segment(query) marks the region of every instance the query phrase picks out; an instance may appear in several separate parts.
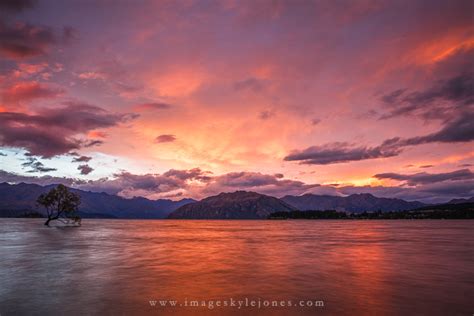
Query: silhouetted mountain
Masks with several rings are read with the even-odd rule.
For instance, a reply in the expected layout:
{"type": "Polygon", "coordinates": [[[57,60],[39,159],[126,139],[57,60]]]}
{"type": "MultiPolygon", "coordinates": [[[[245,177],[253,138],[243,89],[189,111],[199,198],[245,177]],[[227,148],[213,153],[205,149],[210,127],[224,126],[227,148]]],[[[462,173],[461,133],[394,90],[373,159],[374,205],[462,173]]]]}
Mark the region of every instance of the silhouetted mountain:
{"type": "Polygon", "coordinates": [[[281,211],[291,211],[295,209],[286,203],[277,198],[252,192],[241,191],[237,191],[232,193],[220,193],[219,195],[206,198],[198,202],[192,203],[182,206],[170,214],[167,218],[178,219],[254,219],[267,218],[271,213],[281,211]]]}
{"type": "MultiPolygon", "coordinates": [[[[155,200],[151,200],[140,197],[128,199],[105,193],[90,192],[74,189],[70,190],[77,193],[81,196],[81,204],[79,208],[79,213],[82,217],[103,218],[164,218],[170,213],[179,207],[192,202],[196,201],[192,199],[183,199],[179,201],[174,201],[165,199],[155,200]]],[[[12,185],[5,183],[0,183],[0,217],[12,217],[21,215],[32,211],[45,212],[36,206],[36,200],[39,195],[50,190],[54,185],[45,186],[45,187],[34,184],[27,184],[23,183],[12,185]]]]}
{"type": "Polygon", "coordinates": [[[447,203],[445,204],[455,204],[470,203],[474,203],[474,197],[472,197],[468,199],[462,199],[464,198],[458,199],[453,199],[451,200],[447,203]]]}
{"type": "Polygon", "coordinates": [[[354,212],[362,212],[366,211],[370,212],[379,210],[386,211],[395,211],[415,209],[426,205],[420,202],[408,202],[404,200],[392,198],[380,198],[376,197],[371,194],[366,193],[364,194],[354,194],[346,197],[323,195],[306,194],[301,196],[284,196],[281,200],[301,211],[312,210],[332,210],[354,212]]]}

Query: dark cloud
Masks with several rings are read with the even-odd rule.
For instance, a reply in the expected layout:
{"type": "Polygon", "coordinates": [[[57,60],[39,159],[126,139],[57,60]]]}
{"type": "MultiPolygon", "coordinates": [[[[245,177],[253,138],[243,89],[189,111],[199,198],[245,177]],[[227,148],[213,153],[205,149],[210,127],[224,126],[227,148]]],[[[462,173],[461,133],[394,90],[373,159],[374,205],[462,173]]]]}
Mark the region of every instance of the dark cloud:
{"type": "Polygon", "coordinates": [[[420,116],[426,119],[443,119],[457,117],[460,111],[466,111],[473,109],[474,101],[474,73],[470,72],[464,72],[464,73],[446,80],[437,82],[434,86],[422,91],[418,91],[410,92],[406,89],[399,89],[381,97],[384,104],[389,107],[389,113],[383,114],[380,118],[385,119],[405,115],[411,115],[420,116]]]}
{"type": "Polygon", "coordinates": [[[235,187],[239,187],[243,188],[259,186],[268,185],[273,185],[281,183],[281,179],[274,175],[269,175],[256,172],[232,172],[217,177],[215,180],[219,183],[226,186],[235,187]]]}
{"type": "Polygon", "coordinates": [[[0,9],[14,12],[18,12],[31,8],[35,5],[36,1],[32,0],[0,0],[0,9]]]}
{"type": "Polygon", "coordinates": [[[272,111],[266,110],[259,113],[259,119],[263,120],[267,120],[275,116],[275,113],[272,111]]]}
{"type": "Polygon", "coordinates": [[[465,112],[467,113],[462,113],[457,117],[445,123],[445,124],[439,131],[424,136],[408,138],[404,139],[396,138],[390,140],[395,145],[402,147],[407,146],[411,146],[435,142],[448,143],[468,142],[474,140],[474,112],[465,112]]]}
{"type": "MultiPolygon", "coordinates": [[[[45,55],[50,51],[53,45],[62,44],[66,44],[72,39],[76,37],[77,32],[73,27],[66,26],[60,31],[56,31],[47,26],[33,25],[28,23],[18,22],[11,24],[7,24],[4,20],[0,19],[0,55],[10,59],[16,60],[45,55]]],[[[36,1],[20,0],[0,0],[0,7],[3,11],[18,12],[33,6],[36,1]]]]}
{"type": "Polygon", "coordinates": [[[389,179],[393,180],[402,181],[411,186],[414,186],[422,184],[427,184],[446,181],[467,180],[474,180],[474,174],[468,169],[463,169],[445,173],[424,173],[426,172],[406,175],[408,174],[390,173],[383,173],[374,175],[375,178],[380,179],[389,179]]]}
{"type": "Polygon", "coordinates": [[[385,103],[391,105],[397,104],[399,101],[400,103],[399,98],[405,93],[406,89],[399,89],[381,97],[381,100],[385,103]]]}
{"type": "Polygon", "coordinates": [[[22,59],[46,54],[51,46],[57,43],[57,39],[52,29],[44,26],[36,26],[24,23],[18,23],[12,26],[8,25],[1,21],[0,22],[0,53],[5,57],[13,59],[22,59]]]}
{"type": "Polygon", "coordinates": [[[73,157],[73,162],[89,162],[92,158],[93,157],[83,156],[79,156],[74,158],[73,157]]]}
{"type": "Polygon", "coordinates": [[[155,138],[155,143],[159,143],[174,142],[176,140],[176,136],[175,135],[167,134],[162,134],[164,135],[160,135],[155,138]]]}
{"type": "Polygon", "coordinates": [[[54,168],[45,167],[44,164],[35,158],[33,157],[28,157],[26,162],[25,162],[21,165],[24,167],[32,168],[26,172],[32,173],[39,172],[41,173],[46,172],[55,171],[58,169],[54,168]]]}
{"type": "Polygon", "coordinates": [[[159,174],[150,174],[138,175],[125,171],[116,174],[110,179],[106,178],[90,182],[84,187],[93,191],[102,191],[113,194],[119,194],[123,196],[130,197],[143,195],[146,196],[154,194],[165,193],[185,188],[187,180],[184,180],[174,176],[166,176],[159,174]]]}
{"type": "Polygon", "coordinates": [[[320,146],[312,146],[306,149],[298,151],[294,151],[283,159],[287,161],[298,161],[304,164],[317,164],[321,165],[371,159],[392,157],[400,154],[406,147],[438,142],[443,143],[448,143],[469,142],[474,140],[474,112],[470,113],[465,113],[461,114],[456,118],[446,122],[442,128],[437,132],[423,136],[408,138],[401,138],[397,137],[385,140],[381,145],[373,147],[357,146],[343,142],[339,142],[331,143],[320,146]]]}
{"type": "Polygon", "coordinates": [[[84,104],[75,104],[71,103],[65,106],[56,108],[44,108],[33,114],[14,112],[0,112],[0,145],[26,149],[30,155],[41,156],[47,158],[67,153],[85,146],[90,146],[100,141],[81,139],[81,135],[98,128],[105,128],[114,126],[127,121],[136,117],[135,115],[111,113],[95,106],[84,104]]]}
{"type": "Polygon", "coordinates": [[[163,174],[163,176],[168,177],[173,177],[184,181],[189,180],[198,180],[204,182],[208,182],[211,178],[209,175],[212,173],[208,171],[203,171],[199,168],[192,168],[194,169],[185,170],[181,170],[171,169],[163,174]]]}
{"type": "Polygon", "coordinates": [[[321,120],[317,118],[313,118],[311,121],[311,123],[313,126],[318,125],[321,121],[321,120]]]}
{"type": "Polygon", "coordinates": [[[10,85],[6,87],[0,92],[0,96],[2,101],[7,104],[13,104],[24,101],[30,101],[35,99],[44,98],[54,98],[63,93],[63,89],[53,88],[35,81],[26,81],[24,82],[18,82],[14,84],[10,85]]]}
{"type": "Polygon", "coordinates": [[[260,92],[265,89],[266,83],[266,82],[253,77],[244,80],[235,82],[234,85],[234,89],[237,91],[252,91],[256,93],[260,92]]]}
{"type": "Polygon", "coordinates": [[[298,151],[294,151],[283,159],[287,161],[298,161],[304,164],[317,164],[321,165],[354,161],[379,158],[385,158],[395,156],[399,154],[401,150],[396,146],[392,146],[390,142],[374,147],[358,147],[352,144],[341,142],[334,142],[336,143],[331,143],[320,146],[312,146],[304,150],[298,151]]]}
{"type": "Polygon", "coordinates": [[[79,165],[77,169],[81,171],[79,172],[83,175],[87,175],[93,171],[94,169],[89,166],[90,165],[85,164],[83,165],[79,165]]]}
{"type": "Polygon", "coordinates": [[[164,110],[168,109],[172,107],[170,104],[161,102],[155,102],[153,103],[146,103],[134,105],[134,108],[138,110],[144,110],[142,111],[149,110],[164,110]]]}
{"type": "Polygon", "coordinates": [[[431,165],[423,165],[418,168],[421,168],[426,169],[427,168],[431,168],[434,166],[430,164],[431,165]]]}
{"type": "Polygon", "coordinates": [[[254,191],[265,194],[273,195],[279,197],[289,194],[303,194],[316,187],[319,187],[319,184],[307,184],[303,182],[294,180],[284,179],[282,174],[273,174],[275,175],[264,174],[257,172],[233,172],[213,177],[201,191],[207,195],[223,192],[231,192],[237,190],[247,190],[254,191]]]}
{"type": "Polygon", "coordinates": [[[105,142],[101,140],[87,140],[82,142],[81,141],[82,146],[87,148],[95,146],[99,146],[103,144],[105,142]]]}

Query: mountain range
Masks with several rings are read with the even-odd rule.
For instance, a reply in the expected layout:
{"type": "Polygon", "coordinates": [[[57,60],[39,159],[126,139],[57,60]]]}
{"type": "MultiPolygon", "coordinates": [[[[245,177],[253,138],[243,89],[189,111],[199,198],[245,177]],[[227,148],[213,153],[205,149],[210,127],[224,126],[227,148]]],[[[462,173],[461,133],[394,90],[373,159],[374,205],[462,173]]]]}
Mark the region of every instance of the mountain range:
{"type": "MultiPolygon", "coordinates": [[[[152,200],[141,197],[129,199],[110,194],[70,189],[81,196],[81,203],[78,214],[86,218],[127,218],[158,219],[162,218],[219,219],[248,219],[267,218],[270,213],[299,210],[334,210],[355,213],[379,211],[399,211],[416,209],[428,205],[417,201],[409,202],[401,199],[376,197],[371,194],[355,194],[344,197],[338,196],[307,194],[299,196],[288,195],[280,199],[274,197],[253,192],[241,191],[230,193],[222,193],[198,201],[191,199],[184,199],[177,201],[166,199],[152,200]]],[[[21,216],[26,213],[36,212],[43,213],[41,209],[36,206],[36,200],[39,195],[50,190],[56,185],[43,186],[23,183],[17,184],[0,183],[0,217],[14,217],[21,216]]],[[[450,204],[472,202],[474,198],[469,199],[453,199],[450,204]]]]}
{"type": "Polygon", "coordinates": [[[283,197],[282,200],[301,211],[312,210],[331,210],[353,212],[362,212],[366,211],[370,212],[379,210],[386,211],[398,211],[415,209],[427,205],[420,202],[409,202],[401,199],[391,198],[380,198],[367,193],[363,193],[361,194],[355,194],[345,197],[337,196],[321,195],[307,194],[300,196],[294,196],[288,195],[283,197]]]}
{"type": "Polygon", "coordinates": [[[231,193],[224,193],[204,199],[198,202],[190,203],[180,207],[169,215],[168,218],[179,219],[244,219],[267,218],[271,213],[298,210],[335,210],[353,212],[376,211],[380,210],[389,211],[410,210],[426,205],[420,202],[408,202],[403,200],[397,199],[378,198],[370,194],[356,194],[345,197],[307,194],[302,196],[286,196],[281,199],[253,192],[238,191],[231,193]]]}
{"type": "Polygon", "coordinates": [[[447,204],[459,204],[470,203],[474,203],[474,197],[472,197],[468,199],[462,199],[464,198],[458,199],[454,199],[450,200],[447,204]]]}
{"type": "MultiPolygon", "coordinates": [[[[178,201],[174,201],[166,199],[151,200],[141,197],[137,197],[130,199],[126,199],[118,196],[105,193],[90,192],[74,189],[69,189],[73,192],[78,193],[81,197],[81,203],[78,212],[80,216],[88,218],[132,218],[153,219],[166,218],[168,214],[181,206],[196,201],[192,199],[183,199],[178,201]]],[[[6,183],[0,183],[0,217],[12,217],[19,216],[26,213],[35,212],[43,213],[43,209],[36,207],[36,200],[39,195],[48,191],[56,185],[43,186],[23,183],[13,185],[6,183]]]]}

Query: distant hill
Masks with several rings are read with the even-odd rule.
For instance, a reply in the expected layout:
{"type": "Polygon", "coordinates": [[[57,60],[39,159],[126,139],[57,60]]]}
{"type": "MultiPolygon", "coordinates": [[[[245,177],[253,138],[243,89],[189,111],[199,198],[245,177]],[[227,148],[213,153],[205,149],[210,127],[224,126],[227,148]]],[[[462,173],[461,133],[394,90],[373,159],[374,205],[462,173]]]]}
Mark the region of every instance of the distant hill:
{"type": "Polygon", "coordinates": [[[468,202],[470,201],[474,201],[472,198],[466,201],[469,201],[467,202],[460,202],[454,203],[451,201],[447,203],[434,205],[430,205],[415,209],[414,211],[469,211],[474,212],[474,202],[468,202]]]}
{"type": "MultiPolygon", "coordinates": [[[[239,191],[231,193],[224,193],[206,198],[198,202],[192,199],[183,199],[179,201],[174,201],[166,199],[152,200],[141,197],[126,199],[115,195],[71,189],[82,197],[79,212],[80,216],[84,218],[128,218],[149,219],[172,218],[207,219],[253,219],[266,218],[272,213],[298,210],[302,211],[315,210],[332,210],[355,213],[383,211],[384,212],[421,209],[426,210],[431,208],[438,209],[445,207],[452,209],[458,209],[467,205],[472,205],[474,198],[466,199],[455,199],[445,204],[433,206],[424,204],[420,202],[410,202],[393,198],[379,198],[369,194],[355,194],[345,197],[322,195],[307,194],[300,196],[286,196],[281,199],[253,192],[239,191]]],[[[39,195],[50,190],[56,185],[43,186],[23,183],[13,185],[6,183],[0,183],[0,217],[19,217],[30,216],[36,212],[44,214],[44,210],[36,206],[36,200],[39,195]]]]}
{"type": "Polygon", "coordinates": [[[447,203],[445,204],[457,204],[470,203],[474,203],[474,197],[472,197],[468,199],[453,199],[447,203]]]}
{"type": "MultiPolygon", "coordinates": [[[[82,217],[97,218],[141,218],[146,219],[161,218],[165,218],[170,213],[181,206],[196,201],[192,199],[183,199],[179,201],[174,201],[166,199],[154,200],[150,200],[142,197],[127,199],[117,196],[104,193],[91,192],[74,189],[70,190],[77,193],[81,196],[81,204],[79,209],[79,213],[82,217]]],[[[0,183],[0,217],[13,217],[18,216],[35,211],[45,212],[36,206],[36,200],[39,195],[50,190],[54,185],[44,186],[23,183],[12,185],[5,183],[0,183]]]]}
{"type": "Polygon", "coordinates": [[[182,206],[170,214],[167,218],[176,219],[260,219],[267,218],[270,214],[274,212],[295,210],[295,208],[277,198],[252,192],[242,191],[238,191],[231,193],[224,193],[206,198],[198,202],[192,203],[182,206]]]}
{"type": "Polygon", "coordinates": [[[381,198],[373,196],[372,194],[365,193],[363,194],[354,194],[346,197],[323,195],[306,194],[301,196],[294,196],[288,195],[282,198],[283,201],[301,211],[314,210],[332,210],[354,212],[362,212],[366,211],[370,212],[379,210],[386,211],[398,211],[415,209],[426,205],[420,202],[409,202],[401,199],[391,198],[381,198]]]}

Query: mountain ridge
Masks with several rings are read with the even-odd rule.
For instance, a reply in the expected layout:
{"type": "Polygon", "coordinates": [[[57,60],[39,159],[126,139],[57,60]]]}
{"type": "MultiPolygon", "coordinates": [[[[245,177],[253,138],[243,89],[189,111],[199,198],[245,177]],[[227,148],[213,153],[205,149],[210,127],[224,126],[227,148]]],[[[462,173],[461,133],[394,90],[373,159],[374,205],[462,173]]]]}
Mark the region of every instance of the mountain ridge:
{"type": "Polygon", "coordinates": [[[223,193],[203,199],[203,200],[182,206],[168,215],[169,219],[260,219],[267,218],[271,213],[279,211],[291,211],[296,209],[275,197],[247,191],[236,191],[229,193],[223,193]]]}
{"type": "MultiPolygon", "coordinates": [[[[368,193],[355,194],[343,197],[339,196],[307,194],[298,196],[288,195],[280,199],[275,197],[248,191],[223,192],[197,201],[193,199],[184,199],[177,201],[166,199],[152,200],[142,197],[136,197],[129,199],[103,192],[97,192],[87,191],[71,188],[71,191],[81,194],[81,205],[78,212],[82,217],[138,219],[185,218],[195,218],[250,219],[265,218],[272,212],[299,210],[335,210],[353,213],[381,211],[396,211],[411,210],[430,205],[415,201],[409,201],[393,198],[381,198],[368,193]]],[[[41,209],[36,206],[36,199],[42,193],[46,192],[55,185],[44,186],[25,183],[11,184],[5,182],[0,184],[0,217],[11,217],[20,216],[26,213],[36,212],[43,213],[41,209]]],[[[454,199],[447,203],[463,203],[474,201],[474,197],[467,199],[454,199]]]]}
{"type": "MultiPolygon", "coordinates": [[[[150,200],[143,197],[136,197],[128,199],[102,192],[93,192],[70,188],[71,191],[77,193],[81,196],[81,204],[79,208],[79,213],[84,217],[88,217],[89,214],[94,217],[119,218],[133,218],[154,219],[165,218],[169,213],[181,206],[196,201],[192,199],[183,199],[178,201],[174,201],[166,199],[150,200]]],[[[43,214],[43,209],[36,207],[36,199],[42,193],[46,192],[56,185],[41,186],[36,184],[18,183],[20,184],[9,184],[5,182],[0,183],[0,216],[11,215],[16,213],[19,215],[23,214],[27,211],[35,211],[43,214]]]]}
{"type": "Polygon", "coordinates": [[[416,201],[409,202],[401,199],[391,198],[385,198],[377,197],[369,193],[365,193],[353,194],[346,197],[326,195],[317,195],[308,193],[300,196],[287,195],[281,198],[282,200],[298,209],[302,211],[313,210],[332,210],[353,212],[376,211],[380,210],[385,211],[395,211],[415,209],[426,205],[424,203],[416,201]]]}

